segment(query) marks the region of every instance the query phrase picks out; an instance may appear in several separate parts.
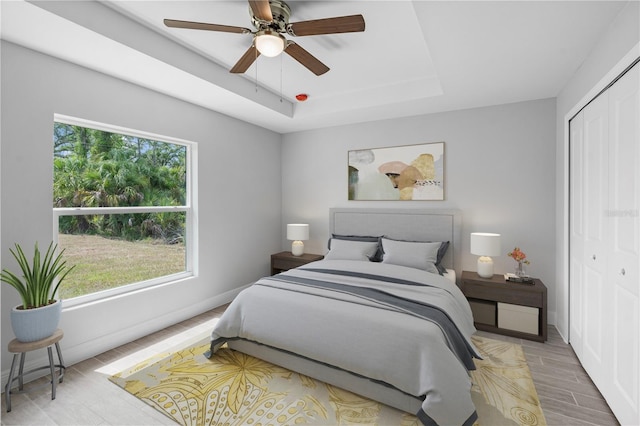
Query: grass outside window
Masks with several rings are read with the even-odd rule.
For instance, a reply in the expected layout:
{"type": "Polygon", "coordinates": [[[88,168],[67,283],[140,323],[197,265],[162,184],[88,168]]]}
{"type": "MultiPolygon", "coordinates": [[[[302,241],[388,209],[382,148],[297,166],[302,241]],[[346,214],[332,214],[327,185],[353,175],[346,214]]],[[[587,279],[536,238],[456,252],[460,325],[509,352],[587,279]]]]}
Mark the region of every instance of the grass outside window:
{"type": "Polygon", "coordinates": [[[114,288],[129,284],[148,280],[185,271],[185,249],[184,244],[165,244],[153,239],[137,241],[130,241],[106,238],[93,235],[78,235],[60,234],[58,238],[59,247],[65,249],[65,257],[71,265],[76,265],[75,269],[68,275],[59,290],[60,298],[67,299],[114,288]]]}

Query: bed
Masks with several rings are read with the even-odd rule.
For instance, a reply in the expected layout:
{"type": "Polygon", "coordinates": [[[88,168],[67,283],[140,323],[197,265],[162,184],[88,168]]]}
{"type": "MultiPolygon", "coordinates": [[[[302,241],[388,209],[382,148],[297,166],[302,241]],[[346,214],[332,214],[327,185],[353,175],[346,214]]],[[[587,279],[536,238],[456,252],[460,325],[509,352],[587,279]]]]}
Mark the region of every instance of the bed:
{"type": "Polygon", "coordinates": [[[324,259],[269,277],[264,277],[239,294],[216,324],[212,333],[211,355],[226,343],[231,348],[417,415],[422,424],[454,425],[473,424],[477,417],[471,398],[469,370],[474,369],[473,358],[480,357],[470,338],[475,331],[470,307],[455,283],[460,249],[460,214],[456,211],[368,209],[330,209],[330,232],[329,249],[324,259]]]}

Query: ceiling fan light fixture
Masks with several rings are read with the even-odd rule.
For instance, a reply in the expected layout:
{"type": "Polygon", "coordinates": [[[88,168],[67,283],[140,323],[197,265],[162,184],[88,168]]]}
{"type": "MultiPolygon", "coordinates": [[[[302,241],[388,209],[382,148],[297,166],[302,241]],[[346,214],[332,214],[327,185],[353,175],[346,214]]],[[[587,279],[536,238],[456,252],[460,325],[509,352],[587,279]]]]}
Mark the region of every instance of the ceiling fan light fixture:
{"type": "Polygon", "coordinates": [[[276,57],[284,50],[286,43],[286,39],[278,33],[268,30],[262,30],[257,33],[255,39],[255,45],[257,50],[263,55],[269,57],[276,57]]]}
{"type": "Polygon", "coordinates": [[[290,23],[291,10],[285,0],[249,0],[248,9],[254,31],[243,27],[199,22],[168,19],[164,19],[164,24],[168,27],[252,35],[251,45],[229,71],[234,74],[245,73],[261,54],[268,57],[276,57],[284,51],[292,58],[317,76],[323,75],[330,70],[327,66],[295,42],[286,38],[286,34],[292,37],[360,32],[365,31],[365,22],[362,15],[350,15],[302,21],[290,23]]]}

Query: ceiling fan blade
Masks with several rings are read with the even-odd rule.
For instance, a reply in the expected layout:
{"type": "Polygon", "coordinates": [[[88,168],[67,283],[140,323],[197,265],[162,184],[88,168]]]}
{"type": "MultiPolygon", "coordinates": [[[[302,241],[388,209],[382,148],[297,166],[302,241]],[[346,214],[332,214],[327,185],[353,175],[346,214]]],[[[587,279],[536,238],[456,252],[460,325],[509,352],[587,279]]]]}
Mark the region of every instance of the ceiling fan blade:
{"type": "Polygon", "coordinates": [[[269,22],[273,20],[272,12],[268,0],[249,0],[250,7],[253,12],[254,16],[261,20],[269,22]]]}
{"type": "Polygon", "coordinates": [[[169,27],[178,28],[192,29],[213,31],[234,33],[238,33],[242,34],[247,33],[251,33],[251,30],[246,28],[240,27],[196,22],[175,20],[169,19],[164,19],[164,24],[169,27]]]}
{"type": "Polygon", "coordinates": [[[362,15],[352,15],[339,17],[304,21],[287,24],[287,32],[293,36],[302,36],[315,35],[330,34],[354,32],[361,32],[365,30],[365,22],[362,15]]]}
{"type": "Polygon", "coordinates": [[[244,73],[250,67],[260,54],[260,52],[256,49],[255,45],[252,44],[249,48],[239,60],[233,67],[230,71],[232,73],[244,73]]]}
{"type": "Polygon", "coordinates": [[[296,43],[292,41],[288,41],[287,45],[284,51],[312,72],[318,76],[319,76],[329,71],[329,68],[324,64],[296,43]]]}

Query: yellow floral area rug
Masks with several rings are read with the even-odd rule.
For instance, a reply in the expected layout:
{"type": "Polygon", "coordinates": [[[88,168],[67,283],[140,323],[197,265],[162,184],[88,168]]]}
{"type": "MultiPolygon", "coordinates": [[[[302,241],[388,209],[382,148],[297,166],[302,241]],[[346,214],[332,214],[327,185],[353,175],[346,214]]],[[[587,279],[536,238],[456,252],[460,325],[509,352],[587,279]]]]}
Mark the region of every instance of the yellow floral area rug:
{"type": "MultiPolygon", "coordinates": [[[[247,355],[225,348],[218,351],[214,357],[207,359],[203,353],[210,348],[207,339],[174,353],[154,357],[127,370],[110,377],[111,381],[181,425],[296,425],[300,424],[331,425],[349,425],[354,424],[410,426],[421,424],[415,416],[247,355]]],[[[472,395],[479,417],[477,425],[546,425],[545,419],[520,345],[474,336],[473,340],[485,359],[475,360],[477,369],[472,372],[472,395]]]]}

